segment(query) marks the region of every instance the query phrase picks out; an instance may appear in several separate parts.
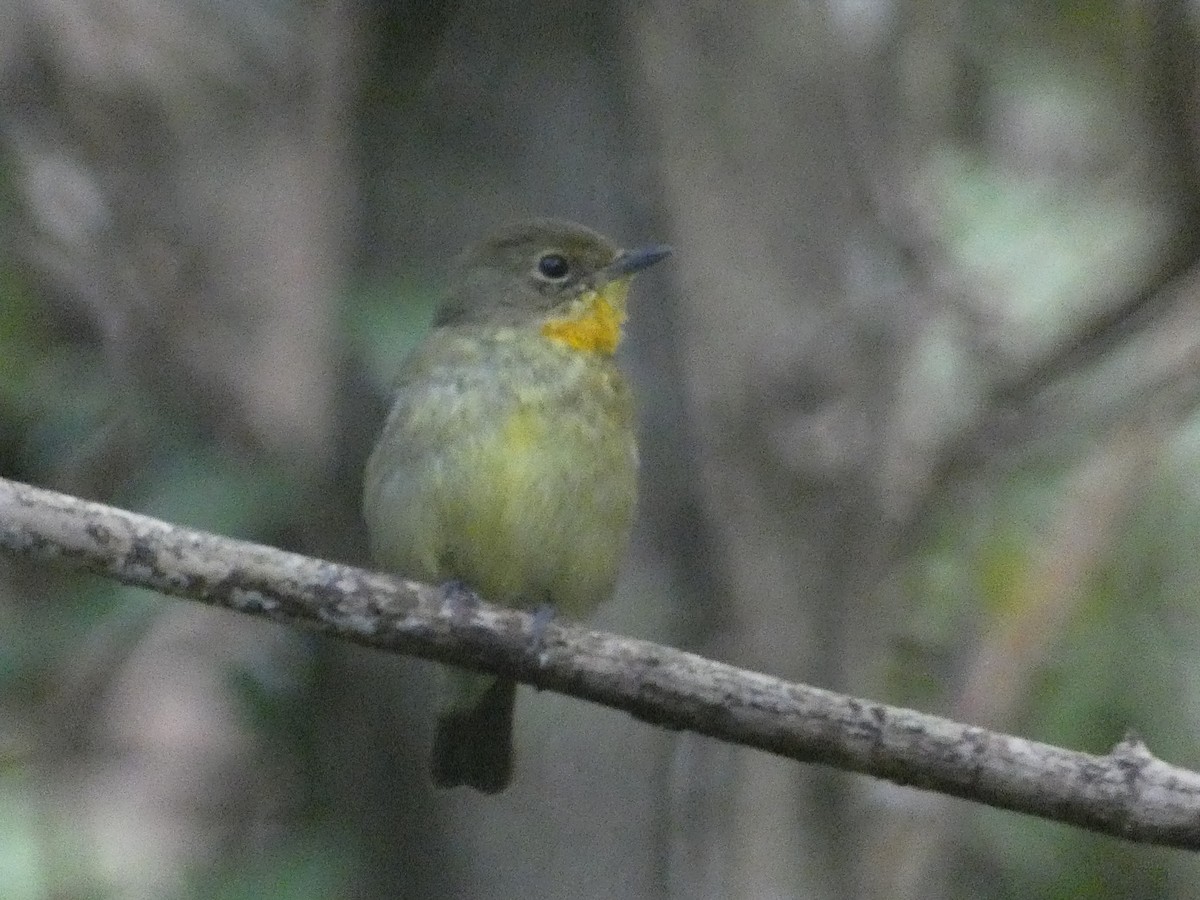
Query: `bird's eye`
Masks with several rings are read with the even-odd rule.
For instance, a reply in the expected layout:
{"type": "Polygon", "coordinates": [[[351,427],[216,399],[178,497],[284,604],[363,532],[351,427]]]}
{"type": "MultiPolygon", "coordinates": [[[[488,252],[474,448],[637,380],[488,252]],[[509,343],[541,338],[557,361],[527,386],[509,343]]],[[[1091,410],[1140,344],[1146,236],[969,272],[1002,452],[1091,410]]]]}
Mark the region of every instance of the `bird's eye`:
{"type": "Polygon", "coordinates": [[[570,270],[570,266],[564,257],[555,253],[548,253],[539,258],[537,265],[538,272],[543,276],[552,280],[560,280],[566,277],[570,270]]]}

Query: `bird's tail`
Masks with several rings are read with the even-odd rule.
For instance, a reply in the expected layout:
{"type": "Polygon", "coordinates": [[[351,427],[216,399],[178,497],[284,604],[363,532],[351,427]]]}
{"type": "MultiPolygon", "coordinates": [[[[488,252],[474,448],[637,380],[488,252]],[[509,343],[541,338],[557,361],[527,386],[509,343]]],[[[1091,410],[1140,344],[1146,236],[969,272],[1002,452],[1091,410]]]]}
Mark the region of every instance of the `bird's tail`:
{"type": "Polygon", "coordinates": [[[495,679],[470,705],[453,705],[438,717],[432,756],[432,780],[439,788],[466,785],[484,793],[493,794],[504,790],[511,782],[513,770],[513,722],[516,682],[505,679],[495,679]]]}

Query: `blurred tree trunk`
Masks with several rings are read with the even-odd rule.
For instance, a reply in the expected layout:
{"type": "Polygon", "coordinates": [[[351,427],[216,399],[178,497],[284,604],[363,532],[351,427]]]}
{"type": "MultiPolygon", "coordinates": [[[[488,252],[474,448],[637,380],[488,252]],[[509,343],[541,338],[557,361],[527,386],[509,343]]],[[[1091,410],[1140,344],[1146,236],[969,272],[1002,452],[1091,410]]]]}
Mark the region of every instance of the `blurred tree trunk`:
{"type": "MultiPolygon", "coordinates": [[[[567,0],[539,4],[533,16],[526,4],[495,0],[472,6],[446,25],[436,63],[419,90],[398,93],[368,84],[367,128],[362,149],[365,184],[363,264],[368,271],[393,271],[397,257],[440,278],[453,254],[497,224],[534,214],[580,220],[628,244],[662,239],[651,225],[654,166],[629,121],[625,58],[612,50],[626,40],[614,8],[583,7],[567,0]]],[[[661,790],[674,738],[614,712],[523,689],[518,697],[516,781],[508,792],[488,798],[465,791],[409,794],[397,790],[414,778],[428,791],[426,753],[434,708],[399,712],[394,723],[376,721],[376,680],[343,681],[343,706],[374,747],[385,747],[396,724],[416,736],[423,750],[404,761],[409,771],[397,774],[394,757],[380,755],[363,778],[348,787],[365,809],[374,808],[383,821],[405,820],[410,849],[371,858],[365,879],[377,896],[412,879],[411,847],[422,847],[429,878],[423,896],[610,898],[658,896],[665,882],[656,838],[665,824],[661,790]]],[[[670,640],[673,611],[663,605],[670,592],[662,553],[644,522],[617,599],[602,614],[599,625],[670,640]]],[[[641,357],[662,354],[663,336],[671,327],[664,275],[657,273],[639,281],[634,293],[628,361],[636,370],[641,406],[678,422],[678,403],[646,384],[655,376],[641,357]]],[[[645,454],[644,483],[653,487],[657,474],[678,468],[661,450],[645,454]]],[[[353,660],[353,672],[396,670],[391,661],[353,660]]],[[[669,422],[654,420],[643,428],[659,441],[669,422]]],[[[376,45],[396,47],[395,34],[376,36],[376,45]]]]}
{"type": "MultiPolygon", "coordinates": [[[[864,607],[866,590],[886,555],[886,498],[879,474],[888,455],[890,399],[909,336],[919,321],[920,307],[887,287],[868,261],[880,255],[857,193],[844,95],[849,59],[817,7],[774,5],[729,9],[656,3],[639,10],[636,45],[647,90],[643,110],[657,141],[665,205],[676,245],[683,298],[679,349],[699,449],[699,490],[715,533],[726,605],[699,652],[839,690],[864,688],[869,670],[865,663],[887,633],[885,616],[864,607]]],[[[856,806],[848,779],[684,737],[683,769],[673,783],[672,897],[851,896],[856,806]]]]}

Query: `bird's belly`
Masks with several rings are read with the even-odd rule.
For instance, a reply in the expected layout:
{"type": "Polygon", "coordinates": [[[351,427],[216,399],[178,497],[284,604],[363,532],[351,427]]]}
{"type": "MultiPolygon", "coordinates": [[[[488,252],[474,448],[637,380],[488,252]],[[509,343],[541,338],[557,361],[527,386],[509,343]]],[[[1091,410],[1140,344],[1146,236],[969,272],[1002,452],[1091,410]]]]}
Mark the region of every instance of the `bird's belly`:
{"type": "Polygon", "coordinates": [[[485,597],[507,605],[526,606],[550,603],[573,615],[584,614],[611,594],[631,524],[636,490],[636,460],[630,429],[600,416],[586,416],[576,412],[557,414],[525,405],[510,414],[502,427],[445,449],[434,497],[442,534],[437,563],[441,578],[460,578],[477,588],[485,597]]]}

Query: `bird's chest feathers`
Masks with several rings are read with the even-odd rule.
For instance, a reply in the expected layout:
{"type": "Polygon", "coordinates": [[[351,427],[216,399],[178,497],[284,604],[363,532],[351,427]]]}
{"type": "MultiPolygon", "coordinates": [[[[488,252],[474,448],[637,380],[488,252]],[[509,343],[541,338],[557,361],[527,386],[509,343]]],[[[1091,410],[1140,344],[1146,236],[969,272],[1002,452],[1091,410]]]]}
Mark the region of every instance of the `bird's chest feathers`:
{"type": "Polygon", "coordinates": [[[623,380],[613,366],[593,366],[578,358],[562,366],[557,384],[524,385],[517,393],[517,402],[509,411],[491,449],[511,488],[531,487],[535,490],[548,483],[609,476],[611,472],[633,467],[633,435],[631,410],[623,380]]]}
{"type": "MultiPolygon", "coordinates": [[[[506,602],[557,581],[561,569],[580,579],[579,596],[608,591],[632,516],[635,493],[637,461],[631,410],[625,387],[614,367],[592,365],[579,358],[569,365],[556,389],[526,384],[491,436],[482,435],[444,496],[449,501],[448,532],[455,535],[458,566],[469,567],[484,556],[492,562],[485,587],[506,602]]],[[[578,605],[571,590],[559,584],[557,602],[578,605]]]]}

